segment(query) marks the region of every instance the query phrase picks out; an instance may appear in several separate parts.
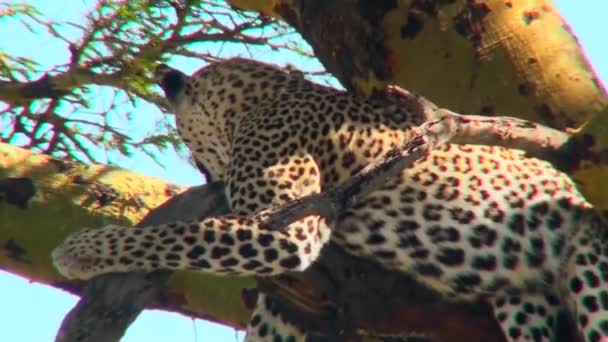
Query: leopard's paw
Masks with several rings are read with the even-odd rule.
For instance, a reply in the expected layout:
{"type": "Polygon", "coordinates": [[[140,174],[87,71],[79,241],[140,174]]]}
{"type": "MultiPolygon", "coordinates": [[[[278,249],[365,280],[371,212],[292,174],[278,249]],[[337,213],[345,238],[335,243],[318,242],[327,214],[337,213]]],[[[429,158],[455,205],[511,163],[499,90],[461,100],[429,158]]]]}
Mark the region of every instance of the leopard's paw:
{"type": "Polygon", "coordinates": [[[58,272],[67,278],[72,279],[81,279],[86,280],[103,273],[120,272],[126,271],[116,261],[118,252],[116,249],[117,242],[124,233],[126,228],[114,225],[110,225],[102,228],[92,229],[89,228],[80,230],[70,235],[58,246],[52,252],[52,261],[58,272]]]}

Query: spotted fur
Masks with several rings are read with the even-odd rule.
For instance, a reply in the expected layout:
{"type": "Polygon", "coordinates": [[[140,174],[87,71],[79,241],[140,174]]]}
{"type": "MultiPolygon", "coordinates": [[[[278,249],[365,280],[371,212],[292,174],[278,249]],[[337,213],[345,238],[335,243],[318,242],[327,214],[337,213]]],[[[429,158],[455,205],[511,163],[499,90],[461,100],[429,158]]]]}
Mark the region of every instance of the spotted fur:
{"type": "MultiPolygon", "coordinates": [[[[288,73],[269,65],[242,59],[233,59],[205,67],[190,77],[163,65],[158,70],[159,83],[176,111],[178,131],[198,162],[204,165],[212,178],[226,181],[226,193],[235,215],[151,227],[126,229],[116,226],[78,231],[53,252],[54,264],[66,277],[86,279],[105,272],[165,269],[186,269],[223,274],[268,276],[289,271],[302,271],[313,263],[330,237],[348,252],[375,260],[386,267],[407,273],[453,300],[486,299],[492,306],[507,339],[540,341],[550,339],[558,310],[568,307],[586,341],[595,341],[608,336],[608,248],[606,230],[570,179],[546,162],[525,157],[522,151],[490,146],[444,145],[350,208],[340,217],[333,233],[320,217],[310,216],[292,224],[283,231],[267,231],[259,228],[267,209],[340,184],[383,153],[406,139],[410,126],[421,124],[421,117],[395,105],[382,104],[311,83],[296,73],[288,73]]],[[[301,340],[307,334],[283,319],[262,294],[248,329],[248,341],[301,340]]]]}

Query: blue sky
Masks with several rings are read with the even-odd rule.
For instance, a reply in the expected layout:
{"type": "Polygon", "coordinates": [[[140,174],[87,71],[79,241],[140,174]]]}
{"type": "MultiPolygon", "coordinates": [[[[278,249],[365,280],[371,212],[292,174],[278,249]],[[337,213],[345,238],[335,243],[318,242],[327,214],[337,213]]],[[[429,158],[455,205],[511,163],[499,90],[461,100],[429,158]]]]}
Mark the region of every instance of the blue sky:
{"type": "MultiPolygon", "coordinates": [[[[78,298],[47,286],[31,283],[25,279],[0,271],[0,341],[52,341],[63,317],[76,302],[78,298]]],[[[130,328],[122,341],[127,342],[145,341],[150,342],[173,341],[177,342],[220,341],[238,341],[243,337],[232,329],[199,320],[193,320],[175,314],[153,310],[148,310],[142,314],[130,328]]],[[[608,11],[608,0],[560,0],[554,2],[574,30],[604,84],[608,84],[608,46],[605,35],[608,31],[605,16],[608,11]]],[[[65,61],[65,46],[43,34],[31,35],[14,23],[0,20],[0,49],[32,57],[47,64],[60,63],[65,61]],[[45,52],[41,57],[40,50],[45,52]]],[[[161,159],[165,165],[172,165],[171,169],[160,167],[142,154],[137,153],[131,158],[116,156],[109,156],[113,161],[121,166],[138,172],[165,179],[171,182],[189,185],[200,184],[203,180],[196,170],[173,151],[165,151],[161,159]]],[[[69,0],[56,7],[57,2],[40,0],[30,2],[39,7],[48,18],[68,20],[73,20],[80,17],[91,1],[69,0]]],[[[155,129],[154,120],[149,120],[151,113],[158,119],[161,115],[154,106],[141,103],[134,110],[134,116],[145,113],[146,120],[136,121],[137,131],[129,131],[140,135],[155,129]]],[[[289,56],[266,52],[254,56],[259,59],[270,60],[279,63],[286,61],[297,65],[301,65],[289,56]]],[[[304,67],[308,69],[318,69],[316,64],[309,62],[304,67]]],[[[116,120],[126,125],[125,119],[117,114],[116,120]]]]}

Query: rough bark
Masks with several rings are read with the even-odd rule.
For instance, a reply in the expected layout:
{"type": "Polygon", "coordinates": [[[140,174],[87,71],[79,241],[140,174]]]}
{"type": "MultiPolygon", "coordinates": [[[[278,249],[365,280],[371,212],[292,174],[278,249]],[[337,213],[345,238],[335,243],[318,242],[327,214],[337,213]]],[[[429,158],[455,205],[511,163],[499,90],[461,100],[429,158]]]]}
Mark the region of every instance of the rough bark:
{"type": "Polygon", "coordinates": [[[440,106],[461,113],[471,113],[487,115],[509,113],[531,121],[540,122],[556,128],[578,127],[608,105],[608,97],[568,27],[550,1],[542,0],[505,1],[501,0],[455,0],[451,1],[423,0],[390,1],[354,0],[325,1],[321,0],[228,0],[237,8],[260,11],[264,14],[282,18],[295,28],[313,48],[315,55],[332,75],[338,78],[348,90],[365,94],[371,94],[393,84],[425,96],[440,106]]]}

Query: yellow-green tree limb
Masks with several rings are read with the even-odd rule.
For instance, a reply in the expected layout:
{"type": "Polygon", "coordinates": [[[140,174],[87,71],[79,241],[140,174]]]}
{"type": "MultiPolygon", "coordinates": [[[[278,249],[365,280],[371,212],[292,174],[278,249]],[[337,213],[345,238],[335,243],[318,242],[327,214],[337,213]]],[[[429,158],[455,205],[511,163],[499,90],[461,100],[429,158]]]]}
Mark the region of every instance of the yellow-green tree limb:
{"type": "MultiPolygon", "coordinates": [[[[148,212],[174,195],[182,192],[186,188],[169,184],[162,180],[137,174],[130,171],[102,165],[86,165],[57,159],[0,143],[0,180],[9,177],[32,179],[36,193],[28,202],[27,208],[23,209],[4,201],[0,203],[0,269],[23,276],[34,281],[51,285],[79,293],[84,283],[63,280],[51,265],[50,251],[71,232],[84,227],[98,227],[111,223],[131,225],[141,220],[148,212]]],[[[179,271],[172,276],[162,296],[164,300],[151,304],[156,307],[213,320],[237,327],[242,327],[248,315],[241,304],[241,290],[253,284],[252,279],[218,277],[179,271]]]]}
{"type": "Polygon", "coordinates": [[[348,88],[367,95],[392,83],[425,96],[439,105],[461,113],[512,115],[558,128],[579,127],[608,105],[608,97],[568,27],[549,0],[506,1],[502,0],[444,1],[409,0],[374,2],[370,1],[274,0],[229,0],[232,6],[282,18],[295,27],[313,47],[316,55],[330,72],[348,88]]]}

